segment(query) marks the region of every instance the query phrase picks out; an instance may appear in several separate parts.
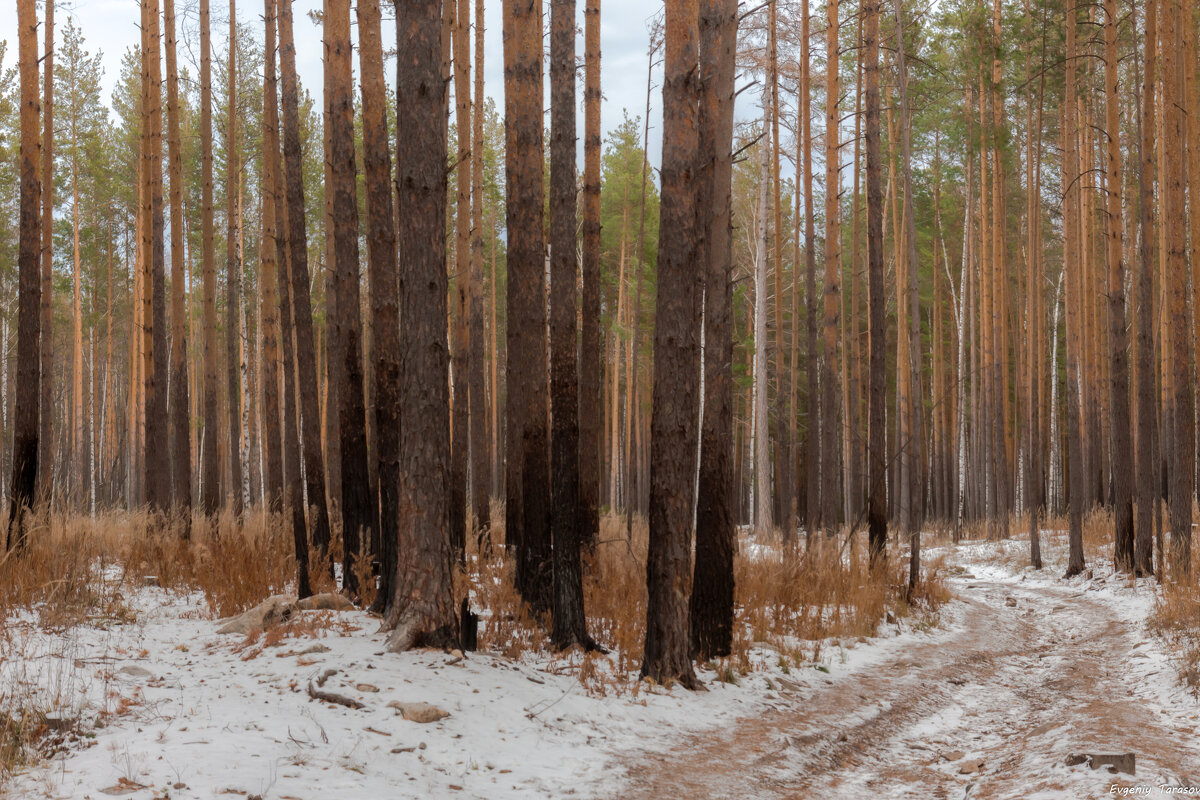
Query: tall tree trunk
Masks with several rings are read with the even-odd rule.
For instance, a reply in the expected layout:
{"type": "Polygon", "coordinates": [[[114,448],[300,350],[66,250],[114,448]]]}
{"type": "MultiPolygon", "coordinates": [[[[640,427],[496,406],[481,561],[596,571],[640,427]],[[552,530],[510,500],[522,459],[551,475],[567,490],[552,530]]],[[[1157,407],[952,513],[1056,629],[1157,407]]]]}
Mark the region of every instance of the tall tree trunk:
{"type": "Polygon", "coordinates": [[[697,202],[698,263],[704,270],[704,395],[696,524],[696,558],[689,609],[692,655],[702,659],[725,657],[731,653],[734,606],[733,556],[736,543],[733,471],[733,377],[731,192],[733,116],[737,18],[737,0],[703,0],[699,12],[700,62],[699,144],[697,202]]]}
{"type": "Polygon", "coordinates": [[[887,527],[887,469],[885,403],[886,383],[886,332],[883,257],[883,204],[881,178],[880,132],[879,23],[880,0],[867,0],[864,6],[866,187],[867,205],[869,363],[868,422],[868,503],[869,547],[873,566],[882,565],[886,555],[887,527]]]}
{"type": "Polygon", "coordinates": [[[52,330],[53,314],[53,258],[54,164],[54,0],[46,0],[44,30],[45,37],[42,73],[43,83],[41,165],[41,234],[40,351],[40,372],[38,376],[40,391],[40,407],[38,447],[37,494],[39,500],[49,505],[52,501],[54,466],[52,455],[53,437],[53,372],[52,368],[53,348],[52,330]]]}
{"type": "Polygon", "coordinates": [[[20,200],[18,256],[18,328],[16,382],[9,520],[6,545],[9,550],[22,547],[26,544],[25,514],[34,503],[38,469],[40,374],[41,283],[39,250],[41,238],[40,198],[41,186],[38,169],[41,152],[39,125],[37,21],[35,0],[20,0],[17,5],[18,24],[20,103],[20,200]]]}
{"type": "Polygon", "coordinates": [[[360,0],[358,6],[360,69],[362,74],[363,142],[367,221],[367,243],[371,296],[372,352],[374,363],[373,385],[376,431],[376,460],[379,489],[379,589],[375,605],[377,610],[386,611],[392,600],[392,581],[397,569],[398,496],[400,427],[399,406],[399,360],[398,271],[386,105],[387,91],[384,75],[379,0],[360,0]]]}
{"type": "MultiPolygon", "coordinates": [[[[1170,469],[1170,517],[1172,553],[1171,570],[1176,577],[1183,578],[1189,574],[1194,450],[1194,426],[1191,375],[1191,347],[1187,297],[1186,231],[1184,226],[1186,175],[1184,169],[1168,170],[1168,180],[1163,192],[1164,204],[1163,218],[1168,228],[1166,283],[1170,288],[1168,313],[1172,377],[1172,393],[1167,399],[1173,435],[1170,469]]],[[[1166,0],[1167,23],[1162,49],[1165,121],[1164,147],[1168,153],[1183,154],[1185,138],[1183,71],[1195,67],[1181,58],[1184,26],[1192,26],[1190,18],[1185,21],[1180,0],[1166,0]]]]}
{"type": "Polygon", "coordinates": [[[777,521],[782,529],[785,543],[791,543],[795,533],[794,494],[793,489],[791,443],[789,435],[788,398],[791,393],[789,353],[785,343],[783,261],[782,245],[783,235],[782,200],[783,188],[780,181],[780,135],[779,74],[777,36],[777,3],[773,2],[769,6],[769,60],[771,107],[771,181],[773,196],[773,241],[772,256],[774,280],[774,364],[776,391],[772,408],[776,422],[775,437],[775,485],[777,521]]]}
{"type": "Polygon", "coordinates": [[[805,457],[805,527],[809,542],[821,522],[820,483],[821,464],[820,457],[820,371],[818,329],[818,309],[816,281],[815,209],[813,189],[811,99],[810,9],[808,0],[804,0],[802,8],[801,35],[801,86],[800,95],[801,157],[804,175],[805,263],[806,331],[807,377],[805,457]]]}
{"type": "MultiPolygon", "coordinates": [[[[585,91],[583,212],[581,341],[579,371],[580,493],[580,538],[590,548],[598,537],[599,519],[601,385],[600,380],[600,282],[601,224],[601,0],[585,0],[585,91]]],[[[631,502],[627,493],[625,503],[631,502]]],[[[632,389],[627,385],[627,395],[632,389]]]]}
{"type": "Polygon", "coordinates": [[[238,116],[237,95],[237,40],[235,0],[230,0],[229,42],[227,77],[226,202],[226,257],[225,360],[227,397],[227,455],[229,467],[226,497],[237,517],[243,512],[241,491],[243,466],[241,459],[240,412],[241,385],[239,371],[240,318],[238,312],[241,294],[242,265],[237,244],[240,236],[239,175],[241,171],[237,121],[238,116]]]}
{"type": "Polygon", "coordinates": [[[576,202],[575,0],[551,0],[551,56],[550,271],[550,364],[552,427],[551,444],[551,523],[554,585],[552,643],[561,649],[576,644],[592,647],[586,630],[580,560],[581,529],[580,497],[578,365],[575,357],[578,337],[576,297],[578,258],[576,248],[577,207],[576,202]]]}
{"type": "Polygon", "coordinates": [[[841,301],[840,290],[841,256],[840,207],[839,78],[838,0],[827,0],[827,57],[825,151],[826,172],[825,181],[825,264],[823,352],[821,390],[821,422],[822,521],[826,532],[835,531],[839,510],[838,432],[839,404],[838,336],[840,324],[841,301]]]}
{"type": "Polygon", "coordinates": [[[298,96],[292,14],[292,0],[281,0],[279,17],[280,63],[282,79],[283,151],[287,203],[289,266],[295,339],[295,354],[305,478],[308,502],[311,507],[309,522],[312,543],[322,557],[327,551],[330,538],[320,434],[320,417],[318,409],[316,362],[313,337],[299,125],[298,96]]]}
{"type": "Polygon", "coordinates": [[[651,467],[647,569],[647,622],[642,675],[664,685],[677,681],[689,689],[698,685],[690,658],[687,585],[690,572],[699,404],[698,380],[700,289],[694,274],[697,233],[695,170],[697,159],[697,103],[699,98],[698,51],[698,8],[696,0],[680,0],[666,6],[660,223],[654,352],[654,376],[651,423],[651,467]]]}
{"type": "Polygon", "coordinates": [[[187,362],[187,324],[185,308],[186,283],[184,253],[183,169],[179,103],[174,0],[163,0],[166,32],[166,52],[171,221],[172,337],[169,420],[172,455],[173,507],[180,518],[185,536],[190,535],[191,508],[192,504],[191,477],[190,405],[187,362]]]}
{"type": "Polygon", "coordinates": [[[467,320],[470,249],[470,155],[471,151],[469,46],[470,34],[469,0],[450,0],[446,0],[446,13],[452,32],[456,136],[455,184],[456,192],[454,257],[454,306],[452,332],[452,452],[450,490],[450,520],[452,540],[460,561],[465,558],[467,491],[469,456],[469,387],[468,372],[469,348],[467,320]]]}
{"type": "Polygon", "coordinates": [[[297,413],[294,345],[287,234],[288,213],[282,185],[276,71],[276,30],[279,19],[276,0],[264,0],[266,38],[264,80],[264,171],[266,182],[264,215],[269,214],[274,222],[271,241],[265,241],[264,246],[273,247],[274,284],[278,287],[277,306],[279,337],[282,347],[282,424],[280,432],[280,466],[282,489],[282,506],[291,518],[295,557],[297,561],[297,592],[300,598],[311,595],[308,537],[304,509],[298,434],[299,424],[297,413]]]}
{"type": "MultiPolygon", "coordinates": [[[[1126,337],[1125,290],[1123,255],[1123,231],[1122,208],[1123,176],[1120,147],[1117,46],[1117,0],[1105,0],[1105,62],[1107,153],[1106,181],[1108,226],[1107,239],[1109,322],[1109,345],[1111,353],[1110,416],[1114,453],[1127,454],[1133,453],[1129,401],[1128,348],[1126,337]]],[[[1113,469],[1115,541],[1114,561],[1119,569],[1130,571],[1134,569],[1133,488],[1133,472],[1125,468],[1113,469]]]]}
{"type": "Polygon", "coordinates": [[[471,484],[475,522],[479,541],[483,547],[490,525],[490,490],[491,480],[488,450],[487,400],[485,374],[486,366],[483,300],[483,120],[485,113],[484,90],[484,0],[475,0],[474,106],[472,117],[471,178],[471,235],[469,318],[469,363],[471,484]]]}
{"type": "Polygon", "coordinates": [[[517,550],[517,587],[524,601],[538,614],[549,609],[551,600],[549,509],[548,499],[550,484],[547,434],[548,418],[545,269],[543,241],[543,169],[541,33],[541,0],[504,0],[506,159],[506,205],[508,238],[507,413],[508,418],[506,501],[506,533],[509,545],[517,550]]]}
{"type": "Polygon", "coordinates": [[[219,411],[217,381],[218,362],[216,320],[216,288],[213,207],[213,165],[210,13],[208,0],[200,0],[201,95],[202,211],[202,286],[204,313],[204,417],[201,472],[202,480],[201,500],[205,513],[211,516],[216,514],[220,505],[219,411]]]}
{"type": "Polygon", "coordinates": [[[405,254],[399,292],[401,322],[399,398],[405,416],[400,438],[399,551],[406,555],[396,572],[391,610],[386,618],[390,650],[404,650],[418,646],[445,646],[455,642],[456,617],[452,599],[453,561],[445,481],[450,467],[449,364],[446,339],[447,279],[445,258],[446,148],[445,105],[446,87],[441,68],[441,0],[418,0],[397,4],[397,132],[398,204],[405,212],[405,224],[399,229],[399,252],[405,254]]]}
{"type": "MultiPolygon", "coordinates": [[[[754,525],[756,530],[764,534],[769,532],[773,525],[768,413],[768,328],[769,308],[767,284],[768,212],[770,180],[770,158],[769,143],[759,141],[758,199],[754,219],[754,343],[752,392],[754,483],[754,525]]],[[[767,127],[766,110],[764,106],[764,134],[767,127]]]]}
{"type": "Polygon", "coordinates": [[[1079,240],[1077,233],[1080,188],[1078,184],[1079,168],[1077,149],[1076,82],[1076,7],[1070,0],[1066,0],[1066,66],[1065,91],[1061,129],[1065,145],[1063,149],[1064,225],[1064,270],[1067,286],[1067,407],[1068,467],[1070,471],[1069,504],[1069,547],[1068,576],[1081,573],[1085,566],[1082,543],[1082,520],[1086,478],[1082,455],[1080,384],[1082,380],[1079,362],[1079,353],[1081,338],[1077,298],[1081,291],[1079,240]]]}
{"type": "Polygon", "coordinates": [[[331,357],[341,360],[341,382],[336,393],[341,464],[341,512],[343,527],[343,586],[352,593],[359,593],[358,577],[360,557],[369,563],[376,504],[371,498],[368,470],[363,381],[358,235],[359,231],[354,138],[354,113],[349,0],[331,0],[325,22],[330,48],[330,106],[332,174],[334,259],[333,264],[338,316],[332,322],[331,357]]]}
{"type": "MultiPolygon", "coordinates": [[[[143,0],[148,28],[142,39],[146,44],[143,51],[143,94],[145,129],[143,133],[143,154],[148,190],[143,200],[143,215],[146,221],[143,231],[144,272],[143,289],[145,298],[143,324],[145,443],[167,442],[167,354],[166,343],[164,221],[162,186],[162,114],[158,0],[143,0]]],[[[170,506],[170,468],[168,447],[147,446],[144,457],[146,500],[153,512],[165,512],[170,506]]]]}
{"type": "Polygon", "coordinates": [[[1155,394],[1154,336],[1156,323],[1153,284],[1157,237],[1154,217],[1156,157],[1155,151],[1156,109],[1154,86],[1156,82],[1157,0],[1147,0],[1145,5],[1144,66],[1141,103],[1139,168],[1140,257],[1137,275],[1137,417],[1136,458],[1137,490],[1137,512],[1134,562],[1137,575],[1151,575],[1154,571],[1154,512],[1157,505],[1156,479],[1158,459],[1156,443],[1157,426],[1155,394]]]}

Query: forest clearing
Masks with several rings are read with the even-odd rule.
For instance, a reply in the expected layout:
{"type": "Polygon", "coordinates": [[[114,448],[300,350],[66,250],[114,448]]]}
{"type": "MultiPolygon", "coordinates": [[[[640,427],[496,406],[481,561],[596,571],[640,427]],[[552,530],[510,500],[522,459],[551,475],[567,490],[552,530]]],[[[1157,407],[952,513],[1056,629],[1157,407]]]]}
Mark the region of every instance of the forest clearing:
{"type": "Polygon", "coordinates": [[[1200,794],[1200,553],[1192,546],[1200,479],[1200,5],[1189,0],[664,0],[13,0],[0,13],[0,793],[17,798],[320,800],[327,797],[1050,798],[1200,794]]]}

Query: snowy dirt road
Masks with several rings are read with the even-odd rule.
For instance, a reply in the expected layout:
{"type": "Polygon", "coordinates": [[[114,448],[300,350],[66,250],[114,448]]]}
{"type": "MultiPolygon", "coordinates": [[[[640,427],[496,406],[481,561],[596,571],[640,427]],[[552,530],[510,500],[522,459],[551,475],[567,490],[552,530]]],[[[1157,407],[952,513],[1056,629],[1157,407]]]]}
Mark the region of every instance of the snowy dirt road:
{"type": "Polygon", "coordinates": [[[1065,582],[1050,574],[1022,577],[1007,570],[969,562],[969,553],[958,553],[970,571],[953,582],[959,599],[951,637],[919,644],[813,691],[781,692],[788,706],[716,731],[691,737],[668,753],[657,754],[633,765],[627,776],[630,797],[845,798],[1068,798],[1113,796],[1123,787],[1147,787],[1152,796],[1165,795],[1161,785],[1200,787],[1200,743],[1196,701],[1178,686],[1176,675],[1144,628],[1150,587],[1133,587],[1118,576],[1065,582]],[[1133,752],[1138,760],[1134,777],[1063,764],[1068,754],[1133,752]]]}

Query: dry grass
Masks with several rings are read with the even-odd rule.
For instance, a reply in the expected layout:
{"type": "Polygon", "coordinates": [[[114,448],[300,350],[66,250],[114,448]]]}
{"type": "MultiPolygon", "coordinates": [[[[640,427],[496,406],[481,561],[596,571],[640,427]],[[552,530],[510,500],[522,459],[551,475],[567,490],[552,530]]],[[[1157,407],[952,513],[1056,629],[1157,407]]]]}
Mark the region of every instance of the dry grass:
{"type": "MultiPolygon", "coordinates": [[[[949,599],[940,560],[926,563],[923,578],[911,599],[907,597],[907,560],[893,555],[883,576],[871,575],[864,552],[843,552],[833,540],[808,551],[787,551],[775,541],[763,547],[741,548],[735,559],[736,600],[734,653],[727,662],[711,665],[730,681],[755,669],[749,651],[756,646],[777,650],[795,664],[819,660],[828,639],[856,638],[874,635],[889,613],[898,618],[915,615],[917,626],[935,623],[937,609],[949,599]]],[[[639,665],[644,638],[646,605],[645,559],[649,533],[644,519],[637,519],[627,540],[624,517],[609,515],[603,518],[596,551],[585,559],[584,590],[589,633],[610,652],[610,672],[598,670],[595,657],[584,658],[579,665],[581,680],[614,683],[620,688],[632,688],[629,679],[639,665]]],[[[477,565],[467,577],[477,602],[489,615],[480,630],[480,647],[513,657],[548,646],[545,628],[525,611],[512,584],[512,567],[500,548],[488,558],[475,557],[470,562],[477,565]]]]}

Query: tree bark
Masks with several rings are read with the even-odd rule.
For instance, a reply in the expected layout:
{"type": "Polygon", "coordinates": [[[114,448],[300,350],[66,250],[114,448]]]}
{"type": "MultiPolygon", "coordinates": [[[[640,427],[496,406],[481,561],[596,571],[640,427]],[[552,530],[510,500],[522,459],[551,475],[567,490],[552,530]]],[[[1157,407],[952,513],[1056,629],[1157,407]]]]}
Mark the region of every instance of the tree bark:
{"type": "Polygon", "coordinates": [[[580,557],[581,534],[578,369],[576,350],[578,337],[576,297],[578,258],[576,248],[577,207],[576,202],[575,0],[551,0],[551,122],[550,215],[551,272],[550,285],[550,364],[552,427],[551,446],[552,501],[551,522],[554,585],[552,642],[558,649],[577,644],[589,649],[593,645],[586,631],[580,557]]]}
{"type": "Polygon", "coordinates": [[[213,187],[211,47],[209,0],[200,0],[201,97],[202,215],[202,288],[204,312],[204,372],[203,389],[204,403],[201,476],[201,501],[205,513],[211,516],[216,514],[220,505],[220,474],[218,442],[219,428],[217,383],[216,292],[213,207],[213,187]]]}
{"type": "Polygon", "coordinates": [[[838,0],[827,0],[827,51],[826,100],[825,155],[826,166],[825,185],[825,265],[823,352],[821,390],[821,428],[822,522],[827,533],[835,530],[839,512],[839,496],[838,442],[839,394],[838,341],[841,307],[840,282],[841,265],[839,111],[839,77],[838,0]]]}
{"type": "Polygon", "coordinates": [[[358,7],[360,69],[362,77],[363,141],[367,221],[367,246],[371,296],[372,352],[374,363],[373,385],[376,431],[376,458],[379,492],[379,589],[375,605],[377,610],[386,612],[392,600],[392,581],[397,569],[398,499],[400,422],[399,409],[399,358],[398,271],[387,118],[387,91],[384,74],[379,0],[360,0],[358,7]]]}
{"type": "Polygon", "coordinates": [[[1140,257],[1137,275],[1137,375],[1136,500],[1137,511],[1134,562],[1136,574],[1146,576],[1154,574],[1154,514],[1157,503],[1156,480],[1158,460],[1156,441],[1157,417],[1154,353],[1156,320],[1154,303],[1153,276],[1156,261],[1155,198],[1156,155],[1155,151],[1156,107],[1155,98],[1157,34],[1157,0],[1147,0],[1145,5],[1144,66],[1141,103],[1139,168],[1140,257]]]}
{"type": "Polygon", "coordinates": [[[698,52],[698,8],[696,0],[679,0],[666,6],[660,223],[651,428],[651,466],[647,568],[647,624],[641,675],[664,685],[677,681],[687,689],[699,686],[690,660],[688,607],[699,405],[698,379],[700,287],[694,270],[697,234],[696,225],[697,104],[699,97],[698,52]]]}
{"type": "Polygon", "coordinates": [[[241,455],[241,385],[239,371],[240,317],[238,313],[241,297],[242,266],[238,244],[240,233],[240,210],[239,175],[241,170],[237,120],[238,116],[237,95],[237,40],[235,0],[230,0],[229,41],[227,76],[226,201],[226,255],[225,360],[227,399],[227,454],[229,469],[226,487],[226,498],[236,516],[240,518],[243,509],[241,487],[244,466],[241,455]]]}
{"type": "Polygon", "coordinates": [[[692,654],[699,659],[723,658],[731,653],[734,610],[734,579],[733,560],[736,543],[734,510],[733,439],[732,223],[731,202],[732,146],[737,17],[737,0],[702,0],[699,12],[700,60],[699,145],[697,201],[698,264],[704,269],[704,397],[696,527],[696,557],[689,610],[692,654]]]}
{"type": "Polygon", "coordinates": [[[41,163],[41,214],[40,233],[41,237],[40,348],[40,372],[38,376],[40,391],[40,408],[38,446],[37,496],[49,506],[52,500],[54,466],[52,454],[53,440],[53,373],[52,369],[53,347],[52,331],[53,315],[53,266],[54,150],[54,0],[45,0],[44,46],[42,74],[43,83],[41,163]]]}
{"type": "Polygon", "coordinates": [[[15,404],[13,417],[14,443],[13,447],[7,546],[9,550],[24,547],[27,539],[25,516],[34,502],[38,468],[40,375],[41,279],[39,268],[39,250],[41,238],[41,220],[39,213],[41,186],[38,169],[41,152],[39,122],[37,20],[35,0],[20,0],[17,4],[18,26],[20,102],[20,196],[18,258],[18,324],[15,404]]]}
{"type": "Polygon", "coordinates": [[[885,407],[886,379],[886,332],[883,257],[883,204],[881,178],[880,132],[879,23],[880,0],[866,0],[864,7],[866,188],[867,202],[869,364],[868,429],[868,507],[869,545],[872,566],[882,566],[886,556],[887,528],[887,468],[885,407]]]}
{"type": "Polygon", "coordinates": [[[168,143],[170,170],[172,314],[172,336],[169,421],[172,454],[173,508],[180,518],[185,536],[189,535],[192,503],[191,470],[190,407],[187,361],[187,323],[185,307],[186,284],[184,250],[183,168],[179,102],[174,0],[164,0],[168,113],[168,143]]]}
{"type": "Polygon", "coordinates": [[[333,212],[334,216],[334,283],[337,294],[337,318],[332,321],[332,357],[341,360],[341,382],[336,393],[341,466],[341,514],[343,526],[343,586],[352,593],[358,593],[359,561],[364,558],[370,563],[376,506],[370,494],[363,385],[362,345],[358,235],[359,231],[354,137],[354,113],[349,0],[330,0],[325,24],[330,46],[330,104],[333,212]]]}
{"type": "Polygon", "coordinates": [[[454,306],[452,332],[452,442],[450,518],[452,540],[460,562],[465,558],[465,550],[469,452],[469,394],[468,287],[470,272],[470,155],[471,151],[469,45],[469,0],[446,0],[446,11],[452,31],[454,91],[457,150],[455,164],[455,186],[456,192],[454,258],[454,306]]]}
{"type": "Polygon", "coordinates": [[[471,180],[471,238],[469,316],[469,349],[470,441],[472,502],[478,539],[481,549],[486,546],[486,539],[490,526],[491,479],[488,446],[485,334],[483,316],[483,120],[485,113],[484,88],[484,0],[475,0],[475,52],[474,105],[472,117],[471,180]]]}
{"type": "Polygon", "coordinates": [[[292,13],[292,0],[281,0],[279,18],[280,62],[282,78],[283,153],[287,203],[289,266],[295,339],[295,356],[299,389],[299,411],[308,503],[311,507],[309,523],[312,544],[322,556],[327,552],[330,537],[320,433],[320,417],[318,409],[316,363],[313,336],[303,187],[299,127],[298,95],[292,13]]]}
{"type": "Polygon", "coordinates": [[[601,168],[601,0],[585,0],[585,91],[583,216],[582,307],[579,377],[580,489],[580,539],[590,548],[596,543],[599,527],[600,446],[601,393],[600,336],[601,168]]]}
{"type": "Polygon", "coordinates": [[[523,599],[536,614],[549,610],[551,603],[549,477],[545,267],[543,241],[543,170],[541,28],[541,0],[504,0],[506,159],[506,204],[508,239],[507,424],[506,532],[509,547],[517,552],[516,585],[523,599]]]}
{"type": "Polygon", "coordinates": [[[399,533],[398,551],[406,555],[396,572],[392,606],[386,620],[389,648],[395,651],[421,646],[445,646],[455,643],[457,623],[452,595],[453,563],[446,486],[450,465],[449,366],[446,337],[447,279],[445,258],[446,148],[445,106],[447,89],[441,67],[442,27],[440,0],[397,1],[397,139],[398,201],[405,220],[398,232],[399,252],[404,254],[399,287],[401,329],[399,398],[405,421],[400,436],[399,533]]]}

